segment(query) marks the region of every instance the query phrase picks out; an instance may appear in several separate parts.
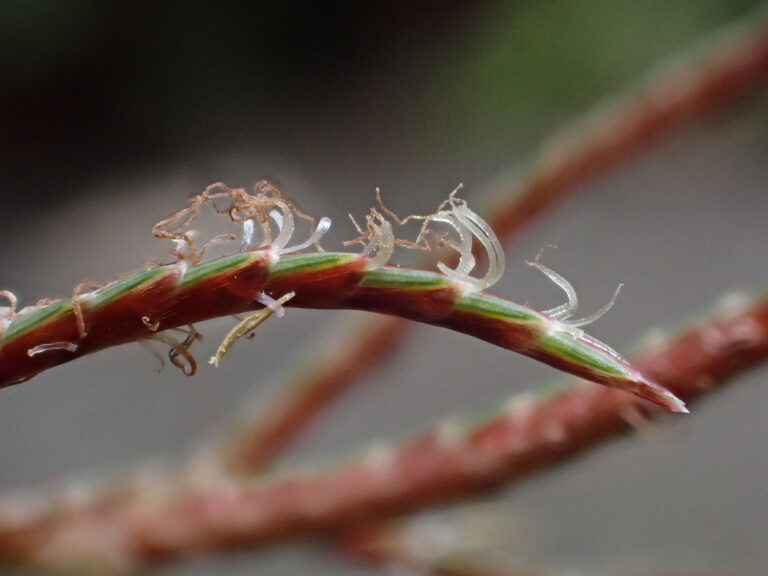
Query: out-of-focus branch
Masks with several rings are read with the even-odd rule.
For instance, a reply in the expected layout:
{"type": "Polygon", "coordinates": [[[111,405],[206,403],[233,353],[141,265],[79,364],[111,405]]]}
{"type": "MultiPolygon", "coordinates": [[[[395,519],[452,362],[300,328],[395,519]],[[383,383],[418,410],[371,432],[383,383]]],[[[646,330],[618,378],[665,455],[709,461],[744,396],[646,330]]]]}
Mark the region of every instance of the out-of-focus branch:
{"type": "Polygon", "coordinates": [[[374,565],[397,567],[430,576],[553,576],[557,573],[516,557],[526,555],[531,542],[529,527],[525,522],[498,511],[488,502],[466,506],[461,506],[449,511],[439,511],[434,516],[429,514],[355,526],[340,536],[340,549],[355,560],[374,565]]]}
{"type": "MultiPolygon", "coordinates": [[[[401,568],[406,574],[410,571],[427,576],[565,576],[574,574],[574,568],[566,569],[551,567],[540,562],[522,561],[516,558],[516,546],[510,540],[520,538],[520,531],[499,525],[490,533],[485,533],[483,524],[479,526],[480,539],[477,535],[477,526],[470,525],[468,530],[463,530],[461,518],[457,519],[452,515],[425,523],[422,518],[409,518],[360,526],[342,536],[341,542],[342,550],[356,559],[372,565],[401,568]],[[483,551],[483,542],[488,543],[483,551]],[[506,537],[507,542],[499,542],[506,537]],[[469,546],[463,544],[468,539],[469,546]]],[[[656,568],[654,560],[650,558],[635,568],[591,570],[587,573],[602,576],[754,576],[757,572],[720,568],[710,562],[708,567],[684,568],[685,561],[665,569],[656,568]]],[[[472,513],[493,517],[492,505],[488,503],[472,513]]],[[[722,565],[729,566],[727,559],[722,565]]]]}
{"type": "Polygon", "coordinates": [[[500,237],[506,238],[581,184],[614,168],[674,129],[693,119],[704,117],[738,97],[763,85],[768,78],[768,11],[764,8],[744,22],[729,26],[705,41],[691,53],[663,63],[649,73],[625,94],[613,97],[573,124],[570,129],[556,133],[548,139],[527,166],[527,173],[509,187],[501,180],[497,186],[503,191],[500,202],[490,211],[488,221],[500,237]]]}
{"type": "MultiPolygon", "coordinates": [[[[490,209],[488,219],[500,239],[508,240],[544,211],[588,181],[614,169],[687,121],[703,118],[742,95],[763,85],[768,78],[768,13],[764,10],[749,20],[730,27],[704,42],[701,47],[671,63],[664,62],[625,94],[600,105],[570,129],[555,133],[533,156],[526,173],[510,183],[502,180],[498,185],[502,200],[490,209]]],[[[268,409],[262,407],[242,414],[234,434],[220,444],[222,466],[233,473],[253,472],[261,468],[299,433],[317,413],[370,368],[388,359],[405,333],[406,322],[397,318],[376,317],[371,319],[351,337],[336,342],[328,338],[319,351],[309,354],[310,358],[337,357],[334,363],[315,362],[303,370],[305,378],[288,387],[286,394],[270,398],[268,409]]]]}
{"type": "Polygon", "coordinates": [[[197,456],[210,466],[214,460],[222,470],[235,475],[252,473],[269,464],[295,437],[319,411],[375,365],[390,357],[410,324],[401,318],[390,316],[371,316],[363,323],[354,321],[340,322],[335,331],[324,335],[321,342],[308,351],[292,380],[281,384],[279,396],[269,397],[260,395],[243,410],[240,417],[218,442],[205,447],[197,456]]]}
{"type": "MultiPolygon", "coordinates": [[[[53,508],[42,506],[43,512],[8,520],[0,530],[0,557],[32,566],[60,567],[78,564],[137,566],[214,549],[255,546],[269,541],[310,533],[332,532],[360,521],[381,518],[471,496],[506,485],[580,455],[600,443],[631,430],[638,417],[655,418],[660,412],[650,405],[618,391],[583,383],[537,395],[529,394],[516,397],[500,412],[480,423],[465,425],[453,421],[397,445],[373,447],[357,459],[322,470],[295,471],[283,477],[241,479],[225,476],[185,484],[178,478],[155,482],[153,490],[143,489],[53,508]]],[[[755,300],[732,298],[717,317],[691,327],[673,339],[658,339],[636,363],[687,401],[693,401],[768,358],[768,296],[755,300]]]]}

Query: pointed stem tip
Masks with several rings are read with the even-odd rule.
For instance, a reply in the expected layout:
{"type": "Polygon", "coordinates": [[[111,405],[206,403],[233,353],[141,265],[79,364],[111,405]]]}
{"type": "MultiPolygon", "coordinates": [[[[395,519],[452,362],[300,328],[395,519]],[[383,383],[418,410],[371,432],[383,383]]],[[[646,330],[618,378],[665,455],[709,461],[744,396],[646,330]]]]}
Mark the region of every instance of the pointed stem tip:
{"type": "Polygon", "coordinates": [[[689,411],[685,403],[667,388],[647,378],[643,378],[643,392],[641,396],[654,403],[673,412],[687,414],[689,411]]]}

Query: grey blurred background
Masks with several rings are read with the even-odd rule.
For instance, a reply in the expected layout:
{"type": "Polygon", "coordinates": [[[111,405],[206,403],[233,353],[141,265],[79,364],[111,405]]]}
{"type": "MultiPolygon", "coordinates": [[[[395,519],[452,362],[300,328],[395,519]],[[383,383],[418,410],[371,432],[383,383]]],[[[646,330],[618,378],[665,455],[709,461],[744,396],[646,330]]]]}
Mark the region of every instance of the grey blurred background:
{"type": "MultiPolygon", "coordinates": [[[[270,177],[308,213],[333,217],[329,249],[354,236],[345,214],[363,214],[380,186],[390,206],[402,214],[431,211],[460,181],[479,212],[545,137],[653,66],[756,7],[752,1],[622,2],[617,1],[353,3],[171,3],[19,2],[0,3],[0,200],[0,288],[12,290],[26,305],[44,296],[66,296],[80,280],[104,282],[166,255],[167,245],[151,237],[151,225],[215,180],[243,186],[270,177]]],[[[600,307],[620,281],[626,284],[616,307],[589,330],[593,335],[621,349],[656,327],[672,326],[705,309],[728,291],[765,286],[768,275],[768,98],[763,90],[680,132],[582,189],[534,224],[507,249],[508,273],[492,292],[542,309],[556,305],[562,297],[547,280],[524,265],[546,243],[559,245],[544,261],[574,282],[586,312],[600,307]]],[[[707,566],[768,573],[767,369],[761,368],[681,417],[489,498],[489,507],[520,524],[504,553],[525,563],[578,570],[707,566]]],[[[279,387],[280,374],[334,319],[333,313],[294,310],[261,328],[255,340],[238,344],[218,371],[203,363],[191,379],[170,368],[158,375],[155,360],[138,345],[123,346],[63,366],[0,394],[0,489],[39,484],[86,470],[119,469],[141,460],[174,458],[225,421],[245,396],[279,387]]],[[[429,327],[417,327],[397,358],[335,403],[286,456],[281,465],[336,452],[379,438],[403,437],[447,415],[484,410],[513,393],[558,379],[553,370],[471,339],[429,327]]],[[[160,571],[174,576],[321,573],[376,574],[382,571],[349,562],[323,547],[307,541],[233,556],[194,560],[160,571]]],[[[228,318],[203,324],[197,359],[207,358],[232,323],[228,318]]]]}

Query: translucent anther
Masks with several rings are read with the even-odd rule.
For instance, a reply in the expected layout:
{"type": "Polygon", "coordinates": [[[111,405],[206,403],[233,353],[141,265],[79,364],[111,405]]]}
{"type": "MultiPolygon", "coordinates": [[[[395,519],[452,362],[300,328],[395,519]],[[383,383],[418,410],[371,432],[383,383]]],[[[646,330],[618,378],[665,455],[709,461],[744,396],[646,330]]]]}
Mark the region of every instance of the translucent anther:
{"type": "Polygon", "coordinates": [[[505,260],[502,246],[492,229],[481,217],[468,208],[464,201],[454,201],[453,212],[458,221],[467,227],[483,246],[488,255],[488,270],[485,276],[476,280],[481,289],[485,289],[495,284],[503,276],[505,268],[505,260]]]}
{"type": "Polygon", "coordinates": [[[278,251],[282,250],[289,242],[293,234],[295,228],[294,223],[293,214],[290,207],[287,203],[277,200],[273,200],[279,210],[271,210],[270,215],[278,225],[279,233],[277,237],[271,243],[278,251]]]}
{"type": "Polygon", "coordinates": [[[312,245],[317,243],[329,230],[332,222],[330,218],[326,217],[322,217],[319,221],[315,229],[306,241],[299,244],[281,249],[279,254],[284,254],[298,252],[307,248],[312,245]]]}
{"type": "Polygon", "coordinates": [[[374,217],[370,216],[366,217],[369,228],[372,232],[372,237],[367,247],[366,252],[370,255],[371,251],[376,250],[375,256],[370,259],[371,268],[376,269],[385,266],[394,252],[395,244],[395,238],[391,223],[385,219],[380,214],[375,213],[374,217]],[[378,220],[379,224],[374,223],[374,218],[378,220]]]}
{"type": "Polygon", "coordinates": [[[274,209],[270,211],[269,215],[275,222],[277,224],[278,230],[281,230],[283,226],[283,217],[280,211],[274,209]]]}
{"type": "Polygon", "coordinates": [[[0,307],[0,337],[1,339],[13,319],[16,312],[18,302],[16,296],[11,292],[3,289],[0,293],[0,297],[4,297],[9,302],[10,306],[8,307],[0,307]]]}
{"type": "Polygon", "coordinates": [[[0,296],[6,299],[9,303],[11,307],[0,307],[0,316],[4,315],[3,312],[5,312],[7,317],[12,317],[15,313],[17,308],[18,302],[17,298],[11,291],[5,290],[0,290],[0,296]]]}
{"type": "Polygon", "coordinates": [[[458,236],[458,243],[451,240],[444,242],[447,246],[455,250],[459,253],[459,261],[455,268],[451,268],[442,262],[437,262],[437,267],[443,274],[448,275],[452,272],[466,277],[475,266],[476,261],[472,253],[472,235],[465,225],[461,224],[453,215],[446,213],[438,213],[435,217],[431,218],[430,222],[440,222],[451,226],[458,236]]]}
{"type": "Polygon", "coordinates": [[[78,344],[74,342],[64,342],[53,342],[41,344],[28,349],[27,354],[30,358],[40,354],[53,351],[65,351],[73,353],[77,351],[78,344]]]}
{"type": "Polygon", "coordinates": [[[583,339],[615,357],[622,358],[619,354],[603,343],[585,334],[580,328],[596,321],[609,311],[615,303],[623,284],[619,284],[608,302],[594,313],[577,320],[567,320],[578,310],[578,298],[571,284],[562,276],[540,263],[537,256],[536,260],[526,263],[530,266],[535,268],[544,274],[560,288],[564,291],[567,297],[567,302],[554,308],[541,312],[546,316],[558,322],[562,329],[567,331],[577,338],[583,339]]]}
{"type": "Polygon", "coordinates": [[[260,292],[255,296],[255,300],[271,310],[278,318],[283,318],[285,311],[281,303],[276,300],[264,292],[260,292]]]}
{"type": "Polygon", "coordinates": [[[535,268],[544,274],[566,294],[567,302],[559,306],[542,312],[545,315],[558,320],[564,320],[571,316],[578,308],[578,298],[576,293],[571,284],[565,278],[539,262],[538,258],[532,262],[526,261],[528,265],[535,268]]]}
{"type": "Polygon", "coordinates": [[[251,245],[253,238],[254,231],[255,227],[253,219],[248,219],[242,222],[242,240],[240,250],[240,252],[244,252],[248,251],[251,245]]]}
{"type": "Polygon", "coordinates": [[[592,314],[577,320],[572,321],[568,321],[568,324],[575,327],[584,326],[589,324],[597,320],[609,311],[613,307],[624,284],[619,284],[613,294],[610,300],[598,310],[592,314]]]}
{"type": "Polygon", "coordinates": [[[505,260],[502,246],[492,229],[482,218],[470,209],[465,201],[454,197],[461,188],[460,184],[438,208],[437,213],[427,217],[413,216],[408,218],[424,219],[425,223],[417,243],[424,238],[426,227],[432,222],[439,222],[449,225],[456,233],[459,242],[452,240],[443,241],[445,245],[457,251],[461,255],[458,263],[454,269],[443,262],[437,264],[438,269],[445,275],[455,281],[469,287],[473,291],[481,291],[495,284],[503,276],[505,268],[505,260]],[[479,278],[470,275],[476,264],[476,260],[472,253],[472,245],[475,237],[485,250],[488,258],[488,269],[485,275],[479,278]]]}

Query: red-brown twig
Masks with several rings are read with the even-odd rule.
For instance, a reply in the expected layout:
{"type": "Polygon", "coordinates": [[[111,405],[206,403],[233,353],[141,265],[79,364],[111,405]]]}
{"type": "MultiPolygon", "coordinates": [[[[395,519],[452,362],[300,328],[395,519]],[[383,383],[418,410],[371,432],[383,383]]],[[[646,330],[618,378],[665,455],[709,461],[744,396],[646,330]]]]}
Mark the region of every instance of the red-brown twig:
{"type": "MultiPolygon", "coordinates": [[[[457,520],[453,517],[440,520],[433,525],[412,527],[412,519],[355,527],[349,534],[344,534],[342,541],[343,551],[369,564],[401,568],[406,574],[410,571],[427,576],[561,576],[574,573],[572,569],[562,569],[550,568],[540,563],[522,562],[509,553],[510,542],[500,550],[501,556],[471,550],[473,540],[478,541],[471,533],[443,523],[457,520]],[[470,540],[469,551],[462,541],[463,537],[470,540]]],[[[654,567],[655,562],[649,559],[644,562],[645,567],[592,571],[588,573],[604,576],[749,576],[757,573],[711,567],[707,569],[697,568],[686,569],[679,564],[666,569],[654,567]]],[[[504,526],[495,526],[496,531],[488,536],[491,543],[504,533],[504,526]]],[[[520,536],[514,528],[510,534],[516,539],[520,536]]]]}
{"type": "MultiPolygon", "coordinates": [[[[508,404],[504,411],[471,428],[448,424],[397,445],[373,449],[357,460],[325,470],[295,472],[283,478],[259,479],[211,478],[201,484],[184,484],[178,479],[156,484],[154,491],[139,490],[85,503],[62,506],[38,517],[21,519],[0,529],[0,556],[29,565],[60,567],[68,563],[121,562],[132,567],[212,549],[253,545],[305,533],[333,531],[358,521],[385,517],[484,492],[510,483],[574,457],[604,441],[630,431],[636,416],[655,417],[658,411],[630,396],[604,387],[580,384],[540,397],[525,395],[508,404]]],[[[693,326],[669,342],[660,343],[637,359],[637,364],[687,401],[695,400],[768,357],[768,297],[763,297],[750,306],[734,308],[709,321],[693,326]]]]}
{"type": "MultiPolygon", "coordinates": [[[[668,391],[645,378],[609,347],[562,320],[488,294],[468,290],[464,284],[439,274],[388,266],[370,270],[373,260],[361,255],[325,252],[280,258],[268,248],[221,258],[190,268],[171,265],[136,274],[92,293],[80,316],[89,320],[89,333],[80,340],[71,303],[55,304],[39,309],[11,323],[0,345],[0,385],[10,384],[93,351],[147,337],[148,330],[155,340],[163,336],[150,330],[145,317],[161,317],[166,329],[259,307],[258,293],[288,294],[277,301],[301,307],[356,309],[390,314],[462,332],[549,364],[557,369],[613,387],[622,388],[676,412],[687,412],[683,403],[668,391]]],[[[163,338],[171,346],[170,361],[191,376],[197,365],[188,349],[200,336],[191,326],[183,343],[163,338]]],[[[229,335],[212,360],[215,364],[239,336],[229,335]]],[[[263,321],[263,312],[255,316],[263,321]]],[[[242,321],[235,332],[243,328],[242,321]]]]}
{"type": "Polygon", "coordinates": [[[706,117],[719,107],[760,86],[768,79],[768,12],[764,9],[751,21],[730,27],[704,44],[703,48],[652,71],[639,86],[597,108],[565,132],[557,133],[544,144],[529,166],[527,176],[514,185],[490,214],[489,222],[499,237],[507,237],[555,202],[589,179],[609,171],[672,130],[697,117],[706,117]]]}
{"type": "Polygon", "coordinates": [[[281,384],[288,389],[266,404],[258,401],[247,407],[240,419],[212,450],[206,449],[201,455],[205,459],[215,458],[222,470],[235,475],[248,474],[267,466],[297,435],[323,406],[329,403],[348,386],[370,370],[375,365],[389,358],[399,343],[409,323],[399,317],[376,316],[367,318],[365,323],[342,323],[333,337],[326,337],[307,354],[305,363],[296,371],[295,381],[281,384]]]}
{"type": "Polygon", "coordinates": [[[492,506],[487,503],[458,507],[450,511],[441,511],[433,517],[427,515],[355,526],[340,536],[340,549],[355,560],[362,560],[369,564],[402,568],[426,575],[479,576],[542,576],[546,574],[554,576],[557,572],[546,570],[541,566],[515,558],[516,553],[525,555],[524,550],[531,541],[526,536],[529,527],[505,514],[496,512],[492,506]]]}

